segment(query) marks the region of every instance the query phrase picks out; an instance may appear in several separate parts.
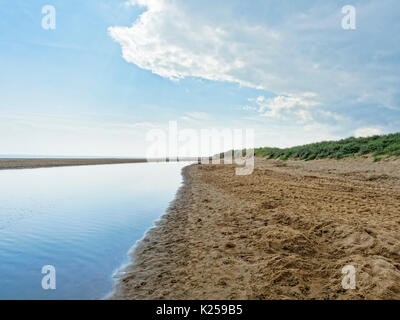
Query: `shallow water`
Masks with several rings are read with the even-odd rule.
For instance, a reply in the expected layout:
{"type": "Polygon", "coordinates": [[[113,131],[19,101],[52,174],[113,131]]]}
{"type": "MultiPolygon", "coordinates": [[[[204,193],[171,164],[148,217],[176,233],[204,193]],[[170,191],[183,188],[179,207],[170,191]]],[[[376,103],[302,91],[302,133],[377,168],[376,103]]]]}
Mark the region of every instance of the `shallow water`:
{"type": "Polygon", "coordinates": [[[0,299],[102,299],[111,291],[114,272],[123,264],[128,262],[127,252],[144,234],[165,211],[182,182],[181,169],[188,163],[137,163],[105,165],[13,170],[0,170],[0,299]],[[41,283],[44,276],[41,272],[44,265],[53,265],[56,270],[56,290],[44,290],[41,283]]]}

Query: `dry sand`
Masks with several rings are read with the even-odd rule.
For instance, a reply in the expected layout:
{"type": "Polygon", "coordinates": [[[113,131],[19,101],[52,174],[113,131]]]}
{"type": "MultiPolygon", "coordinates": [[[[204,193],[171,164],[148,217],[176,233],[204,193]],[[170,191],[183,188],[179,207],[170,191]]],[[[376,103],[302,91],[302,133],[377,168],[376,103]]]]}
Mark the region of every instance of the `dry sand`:
{"type": "Polygon", "coordinates": [[[369,158],[338,160],[290,161],[286,162],[258,159],[253,174],[246,176],[236,176],[233,165],[190,165],[183,170],[185,183],[167,212],[136,248],[132,264],[118,283],[113,298],[118,299],[400,299],[400,160],[389,160],[375,163],[369,158]],[[356,268],[356,290],[346,290],[342,288],[342,267],[349,264],[356,268]]]}

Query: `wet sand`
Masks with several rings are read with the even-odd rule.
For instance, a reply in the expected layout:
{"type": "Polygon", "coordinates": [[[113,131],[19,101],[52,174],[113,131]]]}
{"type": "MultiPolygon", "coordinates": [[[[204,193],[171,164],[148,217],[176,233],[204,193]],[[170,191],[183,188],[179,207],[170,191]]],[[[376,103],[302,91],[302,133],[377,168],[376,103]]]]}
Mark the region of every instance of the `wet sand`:
{"type": "Polygon", "coordinates": [[[92,165],[111,164],[132,163],[147,162],[147,159],[130,159],[108,158],[89,158],[84,158],[23,158],[0,158],[0,169],[18,169],[35,168],[50,167],[69,166],[92,165]]]}
{"type": "Polygon", "coordinates": [[[167,212],[147,234],[134,250],[133,261],[117,284],[112,299],[400,299],[400,161],[391,159],[374,162],[369,158],[335,160],[287,161],[266,160],[257,158],[253,174],[246,176],[236,176],[233,165],[192,165],[183,169],[184,183],[167,212]],[[356,289],[346,290],[342,288],[342,267],[352,264],[356,270],[356,289]]]}

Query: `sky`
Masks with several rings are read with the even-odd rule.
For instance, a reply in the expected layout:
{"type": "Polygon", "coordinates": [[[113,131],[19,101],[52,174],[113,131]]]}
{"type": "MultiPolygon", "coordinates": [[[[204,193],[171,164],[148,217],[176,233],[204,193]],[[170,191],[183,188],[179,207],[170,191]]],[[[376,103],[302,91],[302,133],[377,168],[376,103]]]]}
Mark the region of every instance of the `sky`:
{"type": "Polygon", "coordinates": [[[192,0],[128,0],[0,1],[0,155],[130,156],[137,157],[144,156],[149,144],[147,136],[152,129],[167,130],[171,121],[176,121],[179,129],[254,129],[254,146],[285,147],[318,141],[398,132],[400,125],[400,3],[396,0],[297,1],[279,0],[230,1],[192,0]],[[347,15],[341,11],[346,4],[355,7],[355,29],[342,29],[342,19],[347,15]],[[44,29],[41,22],[46,15],[41,9],[47,4],[55,8],[55,29],[44,29]]]}

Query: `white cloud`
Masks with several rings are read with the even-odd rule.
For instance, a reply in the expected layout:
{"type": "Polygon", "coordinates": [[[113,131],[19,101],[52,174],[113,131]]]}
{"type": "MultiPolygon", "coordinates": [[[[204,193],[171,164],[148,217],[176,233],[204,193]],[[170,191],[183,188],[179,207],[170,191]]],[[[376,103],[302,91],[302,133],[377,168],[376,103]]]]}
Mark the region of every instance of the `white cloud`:
{"type": "MultiPolygon", "coordinates": [[[[211,80],[235,82],[241,85],[264,89],[282,96],[295,95],[310,91],[317,93],[321,103],[328,105],[357,105],[368,96],[368,103],[392,108],[396,106],[395,98],[399,92],[399,71],[398,64],[387,63],[394,52],[398,52],[399,45],[389,41],[400,27],[391,7],[396,5],[395,0],[369,1],[355,1],[358,14],[371,23],[364,24],[352,33],[340,29],[341,7],[334,1],[319,2],[311,1],[301,4],[291,4],[289,10],[285,1],[254,1],[252,11],[247,16],[234,10],[239,2],[233,0],[221,6],[214,2],[187,0],[130,0],[128,4],[144,6],[145,10],[130,27],[109,27],[109,33],[121,46],[124,59],[158,75],[175,80],[190,76],[211,80]],[[385,36],[377,32],[372,22],[385,23],[379,19],[383,16],[390,24],[385,36]],[[256,20],[258,12],[267,12],[262,19],[256,20]],[[379,62],[386,58],[386,63],[379,62]]],[[[309,116],[303,109],[298,115],[306,120],[309,116]]]]}
{"type": "Polygon", "coordinates": [[[112,38],[121,44],[124,59],[135,64],[141,68],[149,70],[158,75],[175,80],[189,76],[199,77],[210,80],[236,82],[246,86],[261,87],[261,83],[257,84],[239,75],[248,69],[250,56],[239,53],[246,51],[253,41],[259,42],[278,38],[277,33],[259,26],[252,26],[238,22],[230,25],[221,25],[208,21],[201,16],[192,17],[195,13],[189,9],[185,10],[186,5],[179,1],[159,0],[136,0],[129,3],[144,6],[148,9],[137,19],[131,27],[110,27],[109,32],[112,38]],[[238,42],[236,36],[240,37],[244,42],[238,42]]]}
{"type": "Polygon", "coordinates": [[[294,117],[297,121],[302,122],[308,122],[313,120],[312,112],[312,108],[320,104],[316,99],[316,93],[302,93],[304,94],[296,95],[291,94],[284,96],[280,95],[266,100],[264,96],[260,96],[253,101],[259,106],[258,112],[263,116],[268,117],[275,118],[279,120],[287,120],[294,117]]]}
{"type": "Polygon", "coordinates": [[[207,113],[194,111],[195,112],[189,112],[185,114],[186,115],[180,117],[181,120],[188,121],[195,121],[197,122],[211,119],[211,115],[207,113]]]}
{"type": "Polygon", "coordinates": [[[383,134],[382,130],[380,128],[374,127],[362,127],[364,128],[359,128],[356,130],[354,132],[355,137],[366,137],[383,134]]]}
{"type": "Polygon", "coordinates": [[[243,106],[239,109],[246,111],[256,111],[257,109],[257,107],[253,106],[252,106],[247,105],[243,106]]]}

